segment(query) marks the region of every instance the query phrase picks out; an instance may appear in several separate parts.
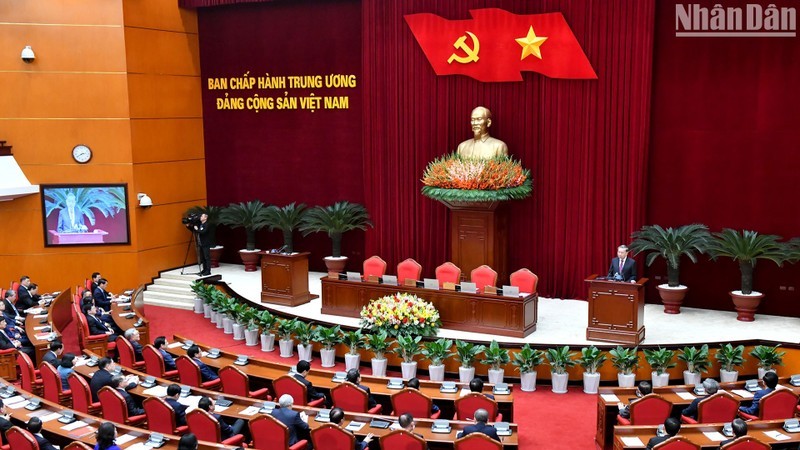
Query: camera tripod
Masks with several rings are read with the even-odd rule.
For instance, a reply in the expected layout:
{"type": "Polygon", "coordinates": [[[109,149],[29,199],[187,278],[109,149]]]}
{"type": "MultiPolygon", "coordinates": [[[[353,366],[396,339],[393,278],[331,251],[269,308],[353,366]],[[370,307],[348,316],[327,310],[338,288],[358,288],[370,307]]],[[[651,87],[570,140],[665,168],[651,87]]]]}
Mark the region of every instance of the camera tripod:
{"type": "Polygon", "coordinates": [[[195,275],[202,272],[201,260],[199,240],[199,236],[197,232],[191,229],[192,235],[192,239],[187,243],[187,247],[180,275],[195,275]],[[197,265],[199,270],[198,273],[186,273],[187,263],[191,248],[193,243],[195,250],[197,265]]]}

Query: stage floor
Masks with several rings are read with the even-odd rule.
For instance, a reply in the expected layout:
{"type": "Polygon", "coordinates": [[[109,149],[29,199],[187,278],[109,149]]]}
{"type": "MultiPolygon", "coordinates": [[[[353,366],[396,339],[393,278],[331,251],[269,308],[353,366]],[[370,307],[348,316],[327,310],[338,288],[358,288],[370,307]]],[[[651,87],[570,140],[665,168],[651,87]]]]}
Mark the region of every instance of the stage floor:
{"type": "MultiPolygon", "coordinates": [[[[754,322],[738,322],[734,311],[717,311],[683,307],[678,315],[664,314],[662,304],[646,304],[644,322],[646,333],[644,344],[653,345],[660,344],[667,345],[759,339],[796,343],[800,343],[800,319],[757,314],[754,322]]],[[[499,342],[516,344],[525,343],[550,345],[555,344],[577,346],[589,344],[609,345],[605,343],[585,340],[585,333],[588,311],[588,303],[582,300],[552,299],[540,297],[537,330],[526,338],[517,338],[440,329],[439,337],[487,341],[495,339],[499,342]]],[[[219,268],[212,269],[212,274],[220,274],[225,282],[238,294],[256,303],[260,303],[261,281],[261,271],[245,272],[242,265],[221,264],[219,268]]],[[[306,304],[292,307],[263,303],[271,308],[307,319],[351,326],[358,326],[358,319],[339,316],[321,314],[321,297],[306,304]]],[[[312,272],[309,276],[309,289],[312,294],[321,295],[321,279],[326,273],[312,272]]],[[[180,274],[180,268],[167,273],[180,274]]]]}

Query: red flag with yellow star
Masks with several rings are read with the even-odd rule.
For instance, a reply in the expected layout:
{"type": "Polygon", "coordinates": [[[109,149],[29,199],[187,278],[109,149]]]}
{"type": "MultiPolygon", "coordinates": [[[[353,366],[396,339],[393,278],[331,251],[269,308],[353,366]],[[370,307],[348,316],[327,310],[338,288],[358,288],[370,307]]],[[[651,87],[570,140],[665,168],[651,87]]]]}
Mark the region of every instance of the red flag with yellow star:
{"type": "Polygon", "coordinates": [[[597,76],[578,42],[561,13],[519,15],[495,8],[470,10],[471,20],[449,20],[433,14],[426,13],[406,15],[405,19],[437,75],[465,75],[483,82],[508,81],[522,81],[521,71],[534,71],[552,78],[585,79],[596,79],[597,76]]]}

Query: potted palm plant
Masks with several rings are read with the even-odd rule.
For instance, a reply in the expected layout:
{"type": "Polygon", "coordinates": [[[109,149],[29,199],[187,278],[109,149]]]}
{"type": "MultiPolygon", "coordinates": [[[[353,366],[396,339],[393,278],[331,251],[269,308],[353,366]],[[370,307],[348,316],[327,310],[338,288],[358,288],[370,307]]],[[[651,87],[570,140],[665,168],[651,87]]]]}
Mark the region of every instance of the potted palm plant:
{"type": "Polygon", "coordinates": [[[317,326],[314,331],[314,341],[320,343],[322,347],[320,351],[321,361],[322,367],[334,367],[336,354],[335,346],[342,342],[341,328],[338,324],[337,326],[331,327],[317,326]]]}
{"type": "Polygon", "coordinates": [[[490,343],[489,347],[484,350],[484,359],[480,361],[482,364],[490,366],[488,372],[489,382],[495,384],[503,382],[504,374],[504,366],[510,362],[509,350],[501,348],[496,340],[494,340],[490,343]]]}
{"type": "Polygon", "coordinates": [[[741,366],[745,361],[743,357],[744,346],[741,345],[734,347],[731,343],[722,345],[720,349],[716,352],[715,357],[720,363],[720,378],[721,382],[736,382],[738,379],[738,371],[734,368],[741,366]]]}
{"type": "Polygon", "coordinates": [[[651,367],[652,371],[651,375],[652,379],[652,387],[658,387],[669,385],[669,374],[666,370],[676,366],[676,364],[673,360],[675,351],[659,347],[656,349],[645,349],[644,352],[645,358],[647,362],[651,367]]]}
{"type": "Polygon", "coordinates": [[[303,360],[311,362],[313,357],[313,346],[310,344],[314,336],[314,330],[311,322],[308,323],[298,320],[295,327],[295,335],[298,341],[297,347],[298,351],[298,360],[303,360]]]}
{"type": "Polygon", "coordinates": [[[360,328],[354,331],[344,332],[342,336],[342,340],[348,348],[348,351],[345,355],[345,362],[346,370],[357,369],[360,367],[360,356],[359,349],[365,347],[364,335],[360,328]]]}
{"type": "Polygon", "coordinates": [[[479,354],[483,353],[486,348],[484,345],[474,344],[466,341],[456,340],[455,343],[457,356],[457,360],[461,363],[459,369],[459,381],[462,383],[469,383],[475,376],[474,362],[479,354]]]}
{"type": "Polygon", "coordinates": [[[372,352],[373,352],[374,356],[371,360],[372,374],[374,376],[386,377],[387,360],[385,354],[389,347],[388,334],[386,330],[381,329],[380,331],[367,335],[366,344],[366,348],[372,352]]]}
{"type": "Polygon", "coordinates": [[[246,248],[239,251],[240,256],[245,266],[245,271],[256,271],[260,257],[260,250],[256,248],[256,231],[262,229],[268,225],[266,218],[267,207],[259,200],[243,203],[232,203],[220,212],[219,222],[232,228],[244,228],[246,232],[246,248]]]}
{"type": "Polygon", "coordinates": [[[687,369],[683,372],[684,380],[684,384],[689,385],[697,385],[701,383],[701,373],[707,372],[710,365],[709,356],[709,349],[706,343],[699,349],[692,347],[684,347],[678,355],[678,359],[686,363],[687,369]]]}
{"type": "Polygon", "coordinates": [[[208,233],[212,245],[210,249],[210,259],[211,267],[215,268],[219,267],[219,263],[224,247],[216,244],[216,231],[219,224],[220,214],[222,210],[222,207],[209,205],[203,206],[198,205],[190,208],[186,211],[185,216],[207,214],[207,219],[208,233]]]}
{"type": "Polygon", "coordinates": [[[529,344],[525,344],[520,351],[513,354],[512,364],[517,367],[517,369],[520,373],[521,383],[521,390],[527,392],[532,392],[536,390],[536,380],[537,376],[536,367],[543,363],[543,352],[539,350],[531,348],[529,344]]]}
{"type": "Polygon", "coordinates": [[[779,366],[783,365],[783,357],[786,352],[779,352],[778,349],[779,345],[773,346],[757,345],[749,354],[758,360],[758,375],[759,379],[763,378],[764,374],[769,371],[775,372],[775,366],[779,366]]]}
{"type": "Polygon", "coordinates": [[[573,358],[576,354],[570,352],[569,346],[550,348],[546,350],[545,355],[551,368],[552,392],[559,394],[567,393],[568,377],[567,368],[572,367],[577,363],[573,358]]]}
{"type": "Polygon", "coordinates": [[[272,352],[274,349],[275,336],[272,332],[278,318],[267,310],[264,310],[258,313],[257,318],[261,331],[260,339],[261,345],[261,350],[264,352],[272,352]]]}
{"type": "Polygon", "coordinates": [[[581,348],[581,356],[578,360],[578,362],[585,370],[583,376],[584,392],[590,394],[596,394],[598,391],[600,380],[600,375],[597,371],[603,365],[607,358],[606,354],[594,346],[581,348]]]}
{"type": "Polygon", "coordinates": [[[294,347],[293,335],[299,321],[296,317],[292,319],[278,319],[276,327],[279,339],[280,356],[284,358],[288,358],[293,356],[293,345],[294,347]]]}
{"type": "Polygon", "coordinates": [[[267,207],[266,218],[270,231],[277,229],[281,230],[283,237],[283,243],[286,252],[293,253],[293,231],[298,228],[302,222],[303,217],[306,211],[306,205],[302,203],[298,205],[294,202],[290,204],[280,208],[276,206],[267,207]]]}
{"type": "Polygon", "coordinates": [[[420,343],[422,337],[401,334],[396,337],[395,344],[394,353],[398,355],[402,360],[401,365],[402,378],[405,379],[416,378],[417,363],[414,359],[414,357],[420,354],[422,349],[420,343]]]}
{"type": "Polygon", "coordinates": [[[772,261],[780,266],[789,253],[786,245],[779,242],[780,237],[773,235],[765,235],[752,231],[745,230],[741,232],[731,229],[725,229],[721,232],[713,233],[714,238],[709,242],[709,252],[713,258],[726,257],[738,261],[741,274],[741,290],[729,292],[737,312],[737,321],[753,321],[755,312],[764,296],[761,292],[753,291],[753,274],[756,263],[759,259],[772,261]]]}
{"type": "Polygon", "coordinates": [[[697,255],[703,253],[710,238],[707,226],[700,224],[689,224],[674,229],[670,227],[665,229],[658,225],[646,226],[632,234],[633,240],[629,248],[635,253],[648,252],[645,265],[649,266],[660,256],[665,259],[667,266],[667,275],[668,283],[657,286],[664,305],[664,312],[670,314],[679,314],[682,302],[689,288],[680,284],[679,278],[680,260],[683,255],[687,256],[693,263],[697,263],[697,255]]]}
{"type": "Polygon", "coordinates": [[[423,356],[431,362],[428,368],[431,381],[443,381],[445,373],[445,360],[455,354],[449,351],[451,350],[453,344],[453,340],[442,338],[433,341],[429,341],[424,344],[422,351],[423,356]]]}
{"type": "Polygon", "coordinates": [[[619,346],[609,351],[611,358],[612,366],[618,370],[618,387],[633,387],[635,382],[635,374],[633,370],[638,367],[639,361],[638,347],[630,348],[624,348],[619,346]]]}
{"type": "Polygon", "coordinates": [[[317,206],[307,211],[300,226],[300,230],[306,235],[316,232],[326,232],[332,240],[332,255],[324,258],[330,277],[336,277],[345,268],[348,258],[341,255],[341,245],[343,233],[357,229],[363,230],[373,226],[366,208],[360,204],[343,201],[326,207],[317,206]]]}

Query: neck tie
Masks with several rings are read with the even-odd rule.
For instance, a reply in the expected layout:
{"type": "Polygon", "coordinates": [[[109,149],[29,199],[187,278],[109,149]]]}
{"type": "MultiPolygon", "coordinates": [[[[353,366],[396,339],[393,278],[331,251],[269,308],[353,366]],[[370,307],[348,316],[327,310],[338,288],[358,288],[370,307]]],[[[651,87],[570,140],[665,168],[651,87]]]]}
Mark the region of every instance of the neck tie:
{"type": "Polygon", "coordinates": [[[622,272],[624,264],[624,260],[620,260],[619,269],[620,275],[622,272]]]}

